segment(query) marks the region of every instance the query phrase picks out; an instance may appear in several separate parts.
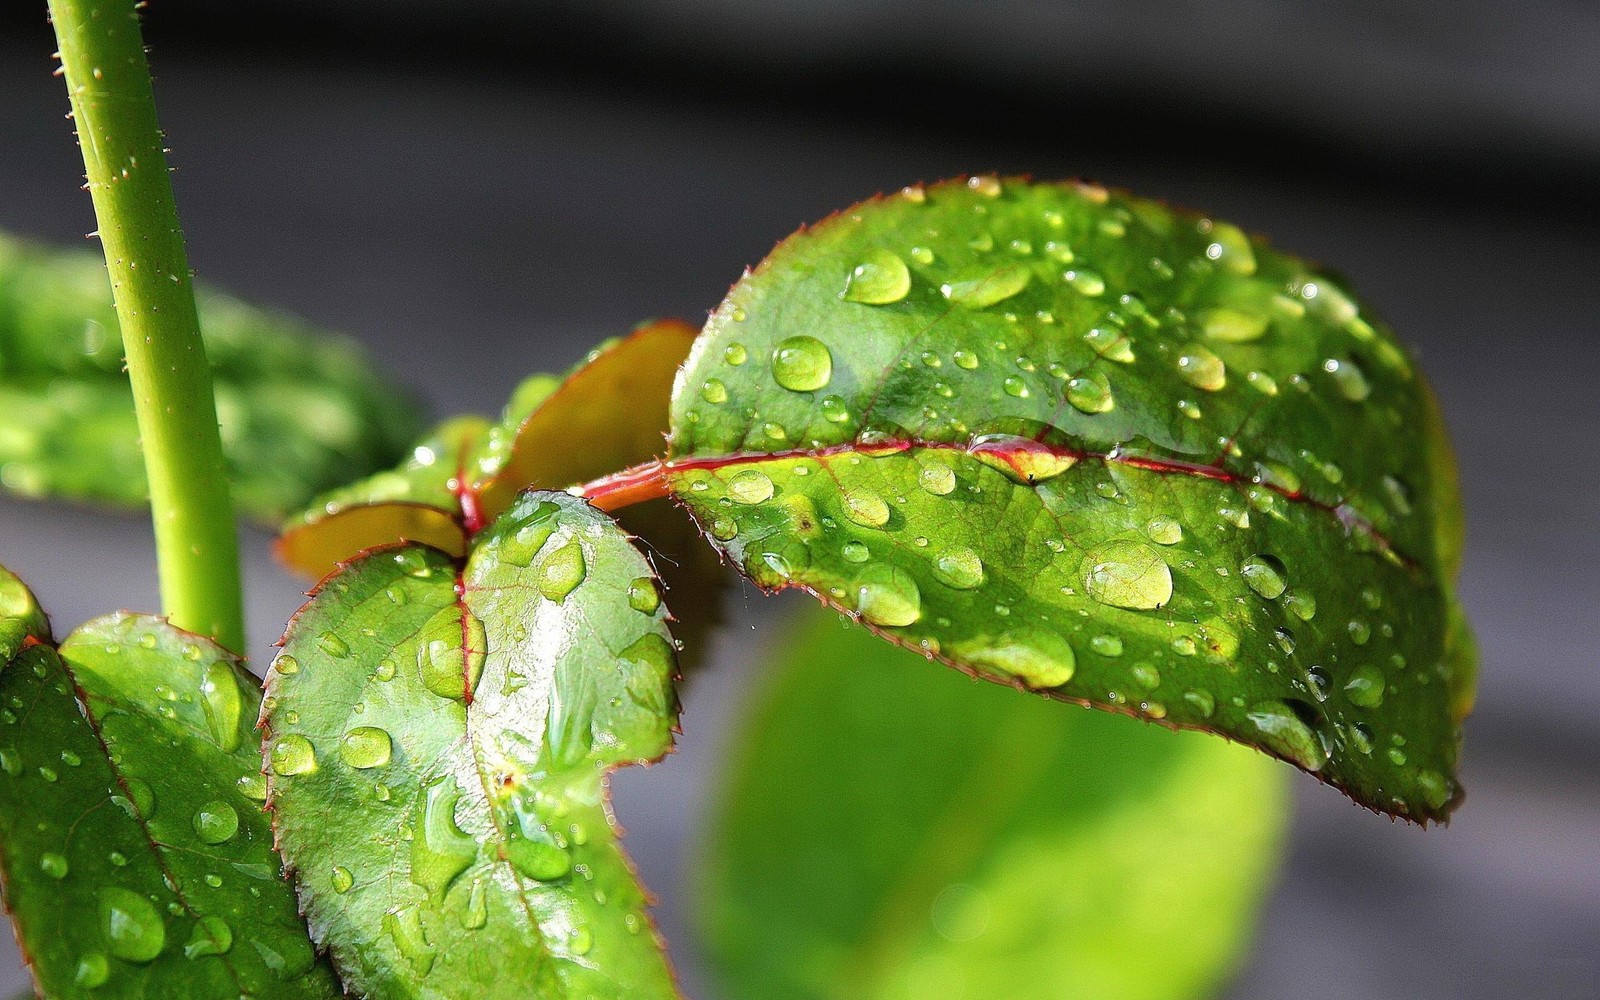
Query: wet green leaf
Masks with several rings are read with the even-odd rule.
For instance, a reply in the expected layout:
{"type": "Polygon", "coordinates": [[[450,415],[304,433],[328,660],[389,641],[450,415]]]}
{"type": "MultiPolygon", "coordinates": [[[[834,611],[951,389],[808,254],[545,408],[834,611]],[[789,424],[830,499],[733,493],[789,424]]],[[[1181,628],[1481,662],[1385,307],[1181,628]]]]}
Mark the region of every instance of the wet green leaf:
{"type": "MultiPolygon", "coordinates": [[[[49,251],[0,235],[0,485],[27,496],[57,496],[132,506],[146,503],[146,484],[116,319],[104,266],[97,253],[49,251]]],[[[375,374],[370,359],[353,342],[315,331],[288,317],[256,309],[227,296],[202,290],[199,305],[215,387],[224,448],[239,511],[257,519],[277,520],[325,490],[398,461],[420,426],[416,403],[375,374]]]]}
{"type": "Polygon", "coordinates": [[[1235,965],[1275,865],[1287,814],[1286,772],[1257,753],[1194,733],[1177,733],[1021,697],[916,663],[916,657],[817,612],[780,642],[781,659],[742,718],[696,895],[702,934],[732,996],[782,1000],[898,1000],[957,996],[972,1000],[1046,1000],[1090,996],[1105,1000],[1176,1000],[1207,995],[1235,965]]]}
{"type": "Polygon", "coordinates": [[[407,545],[369,552],[326,580],[294,620],[269,679],[266,724],[271,793],[283,855],[293,868],[314,938],[330,949],[348,985],[374,1000],[393,998],[674,997],[674,989],[640,889],[609,821],[604,782],[607,770],[665,754],[676,713],[672,643],[651,567],[612,521],[567,494],[529,492],[482,534],[462,569],[437,550],[407,545]]]}
{"type": "Polygon", "coordinates": [[[14,577],[0,569],[0,616],[23,625],[29,639],[0,675],[0,855],[8,907],[41,992],[52,999],[180,997],[190,1000],[233,1000],[240,997],[334,999],[342,994],[327,964],[317,961],[289,883],[282,877],[263,803],[265,788],[253,725],[259,689],[234,657],[207,639],[183,632],[156,618],[122,613],[91,621],[54,649],[37,608],[14,577]]]}
{"type": "Polygon", "coordinates": [[[1094,187],[975,178],[865,203],[792,237],[733,289],[708,324],[674,390],[671,486],[733,562],[764,587],[803,586],[893,640],[989,678],[1181,727],[1214,730],[1293,762],[1373,808],[1423,821],[1444,817],[1461,796],[1455,777],[1460,709],[1471,702],[1468,642],[1446,643],[1461,525],[1452,461],[1433,400],[1401,345],[1334,277],[1219,222],[1094,187]]]}

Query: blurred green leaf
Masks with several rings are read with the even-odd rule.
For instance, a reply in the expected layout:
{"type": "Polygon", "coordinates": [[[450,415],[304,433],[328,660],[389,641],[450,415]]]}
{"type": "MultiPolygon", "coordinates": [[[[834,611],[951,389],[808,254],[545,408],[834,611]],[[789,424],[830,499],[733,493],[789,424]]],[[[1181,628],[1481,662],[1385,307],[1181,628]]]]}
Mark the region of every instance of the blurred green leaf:
{"type": "Polygon", "coordinates": [[[0,678],[0,867],[18,940],[43,993],[54,1000],[169,997],[199,1000],[334,998],[343,995],[327,965],[317,961],[289,883],[282,877],[262,799],[266,793],[254,724],[259,689],[236,658],[209,640],[183,632],[156,618],[120,613],[91,621],[53,649],[42,615],[16,577],[0,569],[0,613],[28,636],[0,678]]]}
{"type": "Polygon", "coordinates": [[[1454,466],[1433,399],[1400,344],[1335,278],[1226,224],[1088,185],[973,178],[868,201],[790,238],[733,289],[708,324],[676,385],[670,485],[733,563],[766,588],[800,586],[894,641],[975,673],[1068,700],[1225,735],[1295,763],[1375,809],[1422,821],[1445,817],[1462,795],[1455,776],[1461,712],[1471,703],[1470,643],[1451,588],[1461,544],[1454,466]]]}
{"type": "MultiPolygon", "coordinates": [[[[0,235],[0,486],[26,496],[80,499],[129,506],[145,504],[147,493],[131,394],[123,369],[122,348],[103,261],[96,254],[47,250],[0,235]]],[[[238,509],[252,518],[276,521],[323,491],[397,462],[420,428],[416,402],[376,374],[370,359],[354,342],[315,331],[290,317],[253,308],[222,294],[201,289],[199,304],[227,462],[238,509]]]]}
{"type": "Polygon", "coordinates": [[[674,997],[672,979],[646,911],[647,902],[610,824],[603,781],[610,768],[657,758],[669,749],[677,708],[673,687],[674,652],[651,567],[612,521],[568,494],[529,492],[482,534],[462,568],[434,549],[410,545],[370,551],[325,581],[292,623],[267,685],[271,797],[284,858],[293,867],[313,936],[329,949],[350,987],[373,1000],[395,998],[674,997]]]}
{"type": "Polygon", "coordinates": [[[731,996],[781,1000],[916,1000],[936,996],[973,1000],[1180,1000],[1207,995],[1235,966],[1277,861],[1287,811],[1286,771],[1248,748],[1025,698],[948,672],[927,670],[915,655],[817,612],[774,644],[781,654],[740,718],[696,895],[701,933],[731,996]]]}

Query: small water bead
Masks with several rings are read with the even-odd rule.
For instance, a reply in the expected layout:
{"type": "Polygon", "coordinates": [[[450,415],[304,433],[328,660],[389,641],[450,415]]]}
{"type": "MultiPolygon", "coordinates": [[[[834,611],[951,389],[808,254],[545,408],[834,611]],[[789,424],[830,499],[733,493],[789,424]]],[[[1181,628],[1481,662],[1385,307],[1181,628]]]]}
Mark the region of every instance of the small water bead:
{"type": "Polygon", "coordinates": [[[348,643],[342,638],[332,632],[323,632],[318,639],[318,646],[328,656],[341,659],[349,656],[350,650],[348,643]]]}
{"type": "Polygon", "coordinates": [[[952,303],[971,309],[980,309],[988,307],[1017,295],[1026,288],[1032,279],[1032,270],[1026,265],[1018,264],[1000,268],[987,274],[969,279],[944,283],[940,287],[941,294],[952,303]]]}
{"type": "Polygon", "coordinates": [[[831,379],[833,362],[831,353],[822,342],[813,337],[801,335],[785,339],[772,351],[771,365],[774,378],[781,387],[797,392],[812,391],[823,388],[831,379]]]}
{"type": "Polygon", "coordinates": [[[244,797],[253,801],[264,801],[267,796],[267,786],[265,776],[259,773],[252,773],[241,776],[236,783],[236,788],[244,797]]]}
{"type": "Polygon", "coordinates": [[[1091,650],[1100,655],[1110,658],[1120,657],[1124,651],[1124,643],[1120,637],[1108,634],[1098,634],[1091,638],[1090,643],[1091,650]]]}
{"type": "Polygon", "coordinates": [[[1201,407],[1196,403],[1190,400],[1179,400],[1176,405],[1180,413],[1192,420],[1199,420],[1203,414],[1201,407]]]}
{"type": "Polygon", "coordinates": [[[1234,275],[1247,276],[1254,274],[1257,268],[1257,262],[1249,239],[1237,226],[1224,222],[1207,220],[1201,224],[1202,235],[1210,235],[1211,241],[1204,251],[1207,258],[1216,262],[1224,270],[1234,275]]]}
{"type": "Polygon", "coordinates": [[[1161,680],[1160,671],[1150,663],[1138,663],[1131,668],[1130,675],[1136,684],[1146,690],[1152,690],[1160,686],[1161,680]]]}
{"type": "Polygon", "coordinates": [[[237,832],[239,824],[238,814],[231,805],[218,799],[203,806],[194,814],[192,824],[198,838],[204,843],[214,845],[224,843],[233,838],[237,832]]]}
{"type": "Polygon", "coordinates": [[[1070,378],[1066,385],[1066,399],[1073,407],[1086,414],[1095,414],[1108,412],[1114,408],[1115,403],[1108,378],[1104,374],[1097,372],[1092,372],[1085,375],[1070,378]]]}
{"type": "Polygon", "coordinates": [[[651,577],[639,577],[631,581],[628,590],[628,598],[630,607],[644,614],[653,614],[660,606],[660,594],[655,582],[651,577]]]}
{"type": "Polygon", "coordinates": [[[145,897],[121,887],[107,887],[100,890],[99,907],[99,922],[102,935],[112,956],[132,963],[143,964],[152,961],[160,954],[165,942],[164,922],[155,908],[145,897]]]}
{"type": "Polygon", "coordinates": [[[711,522],[711,536],[720,541],[730,541],[738,535],[738,524],[732,518],[717,517],[711,522]]]}
{"type": "Polygon", "coordinates": [[[719,379],[713,377],[704,382],[701,391],[701,397],[707,402],[713,404],[721,404],[727,400],[728,396],[725,384],[719,379]]]}
{"type": "Polygon", "coordinates": [[[1210,718],[1215,712],[1215,697],[1209,692],[1202,689],[1190,689],[1183,694],[1184,701],[1189,705],[1203,718],[1210,718]]]}
{"type": "Polygon", "coordinates": [[[1408,758],[1404,752],[1398,748],[1391,748],[1386,755],[1392,764],[1396,766],[1402,766],[1406,764],[1408,758]]]}
{"type": "Polygon", "coordinates": [[[340,742],[340,757],[347,765],[356,769],[370,769],[385,765],[390,762],[392,751],[392,738],[386,730],[378,727],[356,727],[345,733],[340,742]]]}
{"type": "Polygon", "coordinates": [[[225,921],[215,915],[204,915],[197,920],[190,937],[184,948],[184,956],[189,959],[225,954],[231,949],[234,940],[232,930],[225,921]]]}
{"type": "Polygon", "coordinates": [[[315,751],[309,740],[297,734],[289,734],[277,739],[270,752],[270,761],[272,769],[277,775],[288,776],[309,773],[316,769],[315,751]]]}
{"type": "Polygon", "coordinates": [[[1430,769],[1420,771],[1415,778],[1423,793],[1424,800],[1432,809],[1441,809],[1454,794],[1454,783],[1439,773],[1430,769]]]}
{"type": "Polygon", "coordinates": [[[1382,705],[1386,684],[1384,676],[1378,668],[1370,664],[1364,664],[1355,669],[1344,686],[1344,691],[1351,703],[1364,708],[1376,708],[1382,705]]]}
{"type": "Polygon", "coordinates": [[[575,955],[580,956],[587,955],[594,945],[594,934],[586,927],[575,927],[570,933],[568,943],[568,950],[575,955]]]}
{"type": "Polygon", "coordinates": [[[39,864],[40,870],[49,877],[58,880],[62,880],[68,875],[70,866],[66,857],[60,853],[52,852],[47,852],[41,855],[39,864]]]}
{"type": "Polygon", "coordinates": [[[1098,297],[1104,293],[1106,286],[1104,278],[1096,271],[1086,268],[1076,268],[1065,271],[1062,276],[1069,286],[1082,295],[1089,297],[1098,297]]]}
{"type": "Polygon", "coordinates": [[[935,573],[941,582],[955,589],[968,590],[977,588],[984,582],[985,573],[982,561],[976,552],[967,547],[956,547],[943,552],[935,562],[935,573]]]}
{"type": "Polygon", "coordinates": [[[1218,391],[1226,386],[1226,369],[1221,359],[1206,347],[1198,344],[1189,344],[1180,354],[1177,364],[1180,376],[1188,384],[1206,391],[1218,391]]]}
{"type": "Polygon", "coordinates": [[[924,246],[913,246],[910,251],[911,258],[917,263],[925,266],[933,264],[936,258],[933,250],[924,246]]]}
{"type": "Polygon", "coordinates": [[[870,556],[869,547],[855,539],[844,543],[841,549],[841,554],[846,561],[854,563],[864,563],[870,556]]]}
{"type": "Polygon", "coordinates": [[[1227,343],[1243,343],[1258,340],[1265,334],[1270,323],[1269,316],[1223,308],[1206,310],[1200,317],[1200,327],[1206,337],[1211,340],[1227,343]]]}
{"type": "Polygon", "coordinates": [[[974,370],[979,367],[980,362],[976,355],[969,351],[957,349],[952,355],[952,360],[957,367],[968,370],[974,370]]]}
{"type": "Polygon", "coordinates": [[[1019,398],[1027,398],[1031,394],[1026,382],[1021,378],[1014,376],[1007,376],[1003,381],[1003,388],[1006,394],[1019,398]]]}
{"type": "Polygon", "coordinates": [[[1247,383],[1267,396],[1276,396],[1279,390],[1276,382],[1270,375],[1260,371],[1251,371],[1246,376],[1247,383]]]}
{"type": "Polygon", "coordinates": [[[391,658],[386,657],[381,659],[374,669],[374,678],[382,683],[393,679],[397,671],[397,663],[391,658]]]}
{"type": "Polygon", "coordinates": [[[1341,396],[1348,401],[1354,403],[1364,402],[1369,396],[1371,389],[1363,371],[1351,360],[1328,359],[1323,365],[1323,370],[1331,375],[1341,396]]]}
{"type": "Polygon", "coordinates": [[[954,492],[957,485],[957,478],[953,470],[941,461],[929,460],[920,465],[918,476],[920,486],[928,493],[937,496],[946,496],[954,492]]]}
{"type": "Polygon", "coordinates": [[[880,305],[893,303],[905,298],[911,287],[911,275],[904,261],[891,251],[879,248],[869,252],[862,261],[853,268],[848,278],[842,296],[846,300],[863,304],[880,305]]]}
{"type": "Polygon", "coordinates": [[[349,891],[354,885],[354,876],[347,868],[340,866],[335,866],[330,873],[330,882],[336,893],[343,894],[349,891]]]}
{"type": "Polygon", "coordinates": [[[898,567],[876,563],[865,568],[855,580],[855,609],[862,619],[871,624],[887,627],[901,627],[915,623],[921,616],[920,590],[911,575],[898,567]]]}
{"type": "Polygon", "coordinates": [[[1152,541],[1162,545],[1173,545],[1183,540],[1183,530],[1181,524],[1173,518],[1164,516],[1158,516],[1149,520],[1145,527],[1145,533],[1152,541]]]}
{"type": "Polygon", "coordinates": [[[1292,614],[1304,621],[1309,621],[1314,617],[1316,610],[1316,599],[1310,592],[1298,591],[1289,595],[1285,600],[1285,605],[1292,614]]]}
{"type": "Polygon", "coordinates": [[[547,557],[541,565],[538,574],[538,587],[542,595],[549,600],[560,603],[583,582],[587,574],[587,563],[581,543],[577,539],[573,539],[547,557]]]}
{"type": "Polygon", "coordinates": [[[1346,627],[1352,641],[1357,645],[1365,645],[1371,638],[1371,627],[1366,621],[1359,619],[1352,619],[1346,627]]]}
{"type": "Polygon", "coordinates": [[[1288,706],[1280,702],[1266,702],[1254,706],[1246,716],[1256,729],[1263,744],[1271,750],[1309,771],[1319,771],[1327,760],[1327,755],[1316,735],[1288,706]]]}
{"type": "Polygon", "coordinates": [[[1170,567],[1156,550],[1144,542],[1131,539],[1116,539],[1097,546],[1090,551],[1084,561],[1084,586],[1089,596],[1099,602],[1110,606],[1137,610],[1148,610],[1161,607],[1170,601],[1173,589],[1170,567]]]}
{"type": "Polygon", "coordinates": [[[828,395],[822,399],[820,408],[824,418],[833,423],[844,423],[850,419],[849,409],[843,399],[835,395],[828,395]]]}
{"type": "Polygon", "coordinates": [[[746,348],[742,343],[732,342],[724,349],[723,356],[727,364],[735,367],[743,365],[748,360],[748,353],[746,348]]]}
{"type": "Polygon", "coordinates": [[[875,528],[882,528],[889,522],[890,510],[886,502],[877,494],[861,490],[849,490],[843,496],[844,512],[850,521],[864,527],[875,528]]]}
{"type": "Polygon", "coordinates": [[[516,870],[524,876],[538,881],[549,882],[564,878],[572,872],[573,864],[569,854],[554,844],[543,841],[523,838],[515,838],[506,842],[505,849],[508,859],[516,870]]]}
{"type": "Polygon", "coordinates": [[[81,957],[75,969],[74,982],[78,985],[91,989],[104,984],[109,978],[110,967],[106,956],[98,952],[91,952],[81,957]]]}
{"type": "Polygon", "coordinates": [[[756,469],[746,469],[737,473],[729,479],[727,486],[728,495],[740,504],[753,505],[763,503],[773,496],[775,489],[773,481],[764,473],[756,469]]]}
{"type": "Polygon", "coordinates": [[[1240,574],[1251,589],[1260,596],[1268,600],[1274,600],[1281,596],[1287,588],[1285,567],[1281,561],[1270,555],[1258,553],[1246,558],[1240,566],[1240,574]]]}

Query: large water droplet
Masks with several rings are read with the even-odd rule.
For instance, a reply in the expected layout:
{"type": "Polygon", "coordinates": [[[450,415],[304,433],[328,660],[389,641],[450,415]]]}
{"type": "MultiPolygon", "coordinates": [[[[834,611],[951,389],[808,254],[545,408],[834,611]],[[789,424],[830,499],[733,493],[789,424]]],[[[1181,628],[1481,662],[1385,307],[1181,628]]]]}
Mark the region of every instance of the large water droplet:
{"type": "Polygon", "coordinates": [[[109,977],[110,966],[104,954],[97,952],[91,952],[80,958],[75,971],[74,982],[78,985],[91,989],[104,984],[109,977]]]}
{"type": "Polygon", "coordinates": [[[852,269],[842,296],[847,300],[860,303],[878,305],[901,301],[911,288],[911,277],[905,262],[896,254],[880,248],[869,251],[863,260],[852,269]]]}
{"type": "Polygon", "coordinates": [[[1206,391],[1218,391],[1226,385],[1226,368],[1221,359],[1207,348],[1198,344],[1192,344],[1184,348],[1178,359],[1178,369],[1181,378],[1189,384],[1206,391]]]}
{"type": "Polygon", "coordinates": [[[409,962],[414,973],[426,977],[433,967],[437,950],[429,940],[421,921],[420,907],[413,904],[392,909],[385,913],[382,922],[382,927],[390,936],[400,954],[409,962]]]}
{"type": "Polygon", "coordinates": [[[449,885],[469,867],[477,857],[478,847],[475,841],[460,830],[453,815],[461,791],[452,777],[444,777],[425,787],[423,813],[418,834],[412,839],[410,879],[427,891],[431,900],[437,905],[442,900],[449,885]]]}
{"type": "Polygon", "coordinates": [[[509,565],[527,568],[559,525],[557,515],[560,509],[554,502],[546,501],[539,504],[513,534],[501,536],[497,549],[498,557],[509,565]]]}
{"type": "Polygon", "coordinates": [[[1266,600],[1274,600],[1281,596],[1287,587],[1286,578],[1286,569],[1281,561],[1270,555],[1257,553],[1248,557],[1241,563],[1240,574],[1251,589],[1266,600]]]}
{"type": "Polygon", "coordinates": [[[1255,706],[1246,716],[1256,729],[1263,744],[1268,748],[1310,771],[1318,771],[1327,760],[1326,753],[1313,731],[1286,705],[1280,702],[1265,702],[1255,706]]]}
{"type": "Polygon", "coordinates": [[[784,388],[798,392],[820,390],[830,382],[832,373],[832,357],[827,347],[814,337],[801,335],[788,338],[780,343],[772,352],[772,370],[775,380],[784,388]]]}
{"type": "Polygon", "coordinates": [[[660,593],[653,578],[647,577],[639,577],[630,582],[628,593],[629,605],[635,610],[644,614],[653,614],[660,606],[660,593]]]}
{"type": "Polygon", "coordinates": [[[1006,632],[998,637],[960,646],[956,651],[964,659],[979,667],[1021,680],[1030,687],[1040,689],[1058,687],[1068,682],[1075,673],[1076,657],[1071,645],[1054,632],[1028,629],[1006,632]]]}
{"type": "Polygon", "coordinates": [[[1084,561],[1084,586],[1090,597],[1101,603],[1116,607],[1140,610],[1159,608],[1171,600],[1173,585],[1170,568],[1157,550],[1142,541],[1130,539],[1118,539],[1101,544],[1090,551],[1084,561]]]}
{"type": "Polygon", "coordinates": [[[278,775],[287,776],[309,773],[316,769],[315,753],[311,743],[304,736],[289,734],[278,738],[273,745],[270,756],[271,769],[278,775]]]}
{"type": "Polygon", "coordinates": [[[118,887],[107,887],[100,890],[99,905],[99,920],[101,932],[111,954],[125,961],[142,964],[153,960],[160,954],[165,943],[165,931],[164,924],[158,912],[148,899],[134,892],[118,887]]]}
{"type": "Polygon", "coordinates": [[[193,817],[193,827],[197,836],[202,842],[213,845],[224,843],[233,838],[237,832],[239,824],[238,814],[230,804],[220,800],[216,800],[208,803],[200,808],[193,817]]]}
{"type": "Polygon", "coordinates": [[[1205,249],[1206,257],[1216,262],[1224,271],[1241,276],[1247,276],[1256,272],[1257,264],[1253,249],[1247,236],[1237,227],[1228,223],[1211,221],[1208,228],[1211,242],[1205,249]]]}
{"type": "Polygon", "coordinates": [[[930,459],[923,462],[920,466],[918,475],[919,483],[924,490],[935,496],[946,496],[953,492],[957,485],[957,478],[953,470],[944,462],[934,459],[930,459]]]}
{"type": "Polygon", "coordinates": [[[983,563],[976,552],[966,547],[954,547],[940,554],[935,562],[935,572],[940,581],[953,588],[966,590],[976,588],[984,582],[985,575],[983,563]]]}
{"type": "Polygon", "coordinates": [[[54,879],[59,880],[63,879],[69,874],[70,866],[68,860],[64,855],[54,852],[46,852],[41,856],[39,866],[42,872],[54,879]]]}
{"type": "Polygon", "coordinates": [[[735,474],[728,480],[727,489],[729,496],[741,504],[754,505],[762,503],[770,499],[774,493],[774,482],[764,473],[755,469],[746,469],[735,474]]]}
{"type": "Polygon", "coordinates": [[[1103,373],[1091,372],[1084,375],[1072,377],[1066,383],[1066,398],[1073,407],[1086,414],[1095,414],[1107,412],[1113,409],[1115,404],[1108,378],[1103,373]]]}
{"type": "Polygon", "coordinates": [[[987,274],[967,279],[945,283],[940,288],[941,293],[951,302],[970,309],[979,309],[987,307],[1019,294],[1032,280],[1032,271],[1027,265],[1018,264],[1000,268],[987,274]]]}
{"type": "Polygon", "coordinates": [[[392,751],[392,738],[386,730],[376,727],[356,727],[345,733],[341,740],[339,750],[341,758],[348,766],[358,769],[369,769],[382,766],[390,762],[392,751]]]}
{"type": "Polygon", "coordinates": [[[1208,339],[1228,343],[1241,343],[1257,340],[1265,334],[1269,324],[1269,316],[1223,308],[1207,310],[1200,318],[1201,328],[1208,339]]]}
{"type": "Polygon", "coordinates": [[[968,446],[968,453],[982,463],[998,470],[1017,482],[1031,484],[1046,481],[1062,474],[1074,466],[1078,460],[1075,454],[1063,450],[1053,449],[1032,439],[1008,435],[982,435],[968,446]]]}
{"type": "Polygon", "coordinates": [[[321,633],[318,639],[318,647],[330,657],[342,659],[349,656],[350,650],[347,641],[330,631],[321,633]]]}
{"type": "MultiPolygon", "coordinates": [[[[237,750],[241,743],[240,722],[243,709],[243,703],[238,684],[231,666],[220,660],[208,665],[203,671],[200,686],[202,705],[210,733],[220,749],[228,753],[237,750]]],[[[279,656],[279,666],[287,657],[279,656]]]]}
{"type": "Polygon", "coordinates": [[[907,626],[917,621],[921,615],[920,591],[911,575],[898,567],[882,564],[876,564],[865,568],[855,580],[856,610],[861,618],[872,624],[888,627],[907,626]]]}
{"type": "Polygon", "coordinates": [[[1369,663],[1356,667],[1343,689],[1351,703],[1364,708],[1376,708],[1382,704],[1386,685],[1384,676],[1378,668],[1369,663]]]}
{"type": "Polygon", "coordinates": [[[481,675],[486,657],[487,639],[482,621],[465,608],[450,606],[437,611],[423,627],[417,638],[416,662],[420,679],[427,690],[441,697],[459,701],[468,699],[475,690],[481,675]]]}
{"type": "Polygon", "coordinates": [[[573,870],[570,854],[553,844],[544,841],[515,837],[507,841],[504,848],[508,859],[516,870],[528,878],[547,882],[566,877],[573,870]]]}
{"type": "Polygon", "coordinates": [[[549,600],[560,603],[585,580],[587,567],[582,545],[576,537],[545,558],[539,569],[538,584],[540,592],[549,600]]]}
{"type": "Polygon", "coordinates": [[[265,776],[259,773],[250,773],[240,777],[236,783],[236,787],[240,794],[253,801],[264,801],[267,796],[267,786],[265,776]]]}
{"type": "Polygon", "coordinates": [[[214,915],[207,915],[199,918],[184,949],[185,956],[191,959],[226,954],[231,948],[234,940],[232,930],[226,922],[214,915]]]}
{"type": "Polygon", "coordinates": [[[341,866],[335,866],[330,873],[330,883],[335,892],[341,894],[347,893],[354,885],[354,877],[350,870],[341,866]]]}
{"type": "Polygon", "coordinates": [[[847,490],[842,497],[845,515],[853,522],[864,527],[883,528],[890,519],[890,511],[886,502],[877,494],[863,490],[847,490]]]}

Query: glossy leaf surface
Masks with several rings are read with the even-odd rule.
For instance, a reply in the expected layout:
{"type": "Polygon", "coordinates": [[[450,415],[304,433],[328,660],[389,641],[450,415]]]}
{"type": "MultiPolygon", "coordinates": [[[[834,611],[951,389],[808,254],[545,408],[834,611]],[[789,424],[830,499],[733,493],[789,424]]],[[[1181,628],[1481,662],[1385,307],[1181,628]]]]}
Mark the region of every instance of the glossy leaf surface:
{"type": "Polygon", "coordinates": [[[627,335],[601,345],[561,381],[546,375],[533,375],[519,387],[497,424],[475,416],[447,421],[415,449],[404,465],[324,496],[286,529],[278,555],[293,569],[318,578],[337,563],[373,546],[403,540],[424,542],[458,555],[466,550],[469,536],[507,509],[522,488],[557,489],[595,478],[662,453],[672,380],[697,332],[682,322],[668,320],[645,323],[627,335]]]}
{"type": "Polygon", "coordinates": [[[791,238],[733,289],[706,327],[674,390],[671,486],[736,565],[765,587],[803,586],[897,642],[990,678],[1178,726],[1214,730],[1300,765],[1374,808],[1421,820],[1444,817],[1460,797],[1455,775],[1460,707],[1470,702],[1470,645],[1449,637],[1461,525],[1452,458],[1431,395],[1393,335],[1359,306],[1339,280],[1220,223],[1091,186],[974,179],[867,202],[791,238]]]}
{"type": "MultiPolygon", "coordinates": [[[[96,254],[44,250],[0,235],[0,483],[12,492],[132,505],[146,503],[146,485],[119,333],[104,264],[96,254]]],[[[315,331],[288,317],[256,309],[227,296],[201,290],[199,305],[228,467],[238,510],[255,518],[275,520],[304,505],[314,494],[395,463],[420,428],[417,404],[374,373],[371,361],[354,342],[315,331]]]]}
{"type": "Polygon", "coordinates": [[[272,845],[253,721],[259,690],[235,658],[209,640],[182,632],[154,617],[120,614],[94,620],[76,631],[57,650],[49,644],[42,617],[15,578],[0,570],[0,612],[8,622],[24,621],[29,640],[0,676],[0,854],[7,904],[42,994],[56,1000],[75,998],[334,998],[342,994],[330,970],[315,954],[272,845]]]}
{"type": "Polygon", "coordinates": [[[614,523],[566,493],[526,493],[482,535],[462,570],[442,553],[418,545],[369,552],[326,580],[293,622],[269,679],[266,714],[271,792],[282,852],[293,868],[313,935],[330,950],[349,986],[370,998],[673,997],[675,991],[634,875],[610,824],[603,785],[607,770],[667,753],[675,712],[673,647],[651,568],[614,523]]]}
{"type": "Polygon", "coordinates": [[[702,933],[732,996],[782,1000],[898,1000],[957,996],[972,1000],[1170,1000],[1206,996],[1234,966],[1273,871],[1285,823],[1287,771],[1257,753],[1194,733],[1177,733],[1029,699],[919,664],[915,656],[817,612],[776,647],[783,652],[737,735],[696,897],[702,933]]]}

